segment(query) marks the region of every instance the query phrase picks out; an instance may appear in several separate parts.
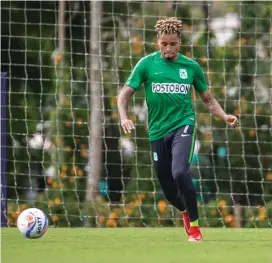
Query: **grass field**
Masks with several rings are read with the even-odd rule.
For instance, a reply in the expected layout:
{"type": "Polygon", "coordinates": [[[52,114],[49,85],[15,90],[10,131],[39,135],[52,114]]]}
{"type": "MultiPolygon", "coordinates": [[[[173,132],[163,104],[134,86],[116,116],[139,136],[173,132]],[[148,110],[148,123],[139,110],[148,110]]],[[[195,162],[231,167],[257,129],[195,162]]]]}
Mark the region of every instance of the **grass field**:
{"type": "Polygon", "coordinates": [[[31,262],[46,263],[118,263],[180,263],[184,262],[193,263],[257,263],[268,263],[272,262],[272,229],[203,229],[205,241],[201,243],[189,243],[182,229],[178,228],[116,228],[112,229],[106,228],[102,229],[82,228],[49,228],[45,236],[40,239],[32,240],[26,239],[20,235],[17,229],[13,228],[4,228],[1,233],[2,243],[1,252],[2,263],[27,263],[31,262]]]}

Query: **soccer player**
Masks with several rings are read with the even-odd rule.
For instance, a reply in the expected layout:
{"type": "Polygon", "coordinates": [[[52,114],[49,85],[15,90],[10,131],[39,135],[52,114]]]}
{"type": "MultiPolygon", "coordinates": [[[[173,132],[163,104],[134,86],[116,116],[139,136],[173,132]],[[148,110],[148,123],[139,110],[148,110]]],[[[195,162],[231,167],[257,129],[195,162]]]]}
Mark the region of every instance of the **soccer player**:
{"type": "Polygon", "coordinates": [[[146,101],[148,109],[148,120],[149,140],[151,143],[152,153],[155,170],[162,189],[167,200],[182,213],[184,227],[190,241],[202,241],[202,234],[198,222],[197,195],[189,171],[189,169],[194,149],[195,135],[195,125],[196,119],[191,100],[191,94],[192,86],[198,92],[206,108],[215,116],[226,122],[232,127],[238,127],[238,120],[236,116],[226,114],[218,102],[214,99],[209,90],[203,71],[197,62],[179,53],[182,30],[182,21],[175,18],[165,18],[167,19],[158,20],[155,26],[159,50],[141,59],[134,68],[118,96],[118,108],[121,121],[121,125],[125,133],[129,133],[135,128],[133,123],[128,117],[127,109],[129,100],[137,89],[144,83],[146,101]]]}

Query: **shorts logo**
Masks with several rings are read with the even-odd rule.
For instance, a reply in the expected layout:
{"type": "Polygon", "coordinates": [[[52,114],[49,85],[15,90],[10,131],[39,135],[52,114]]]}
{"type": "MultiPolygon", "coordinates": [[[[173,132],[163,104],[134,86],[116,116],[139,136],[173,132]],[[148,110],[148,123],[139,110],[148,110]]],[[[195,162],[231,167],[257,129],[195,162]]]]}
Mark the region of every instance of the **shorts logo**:
{"type": "Polygon", "coordinates": [[[158,161],[158,156],[157,152],[153,152],[153,159],[154,161],[158,161]]]}
{"type": "Polygon", "coordinates": [[[180,68],[179,73],[181,79],[185,79],[189,76],[187,76],[187,72],[186,69],[181,69],[180,68]]]}

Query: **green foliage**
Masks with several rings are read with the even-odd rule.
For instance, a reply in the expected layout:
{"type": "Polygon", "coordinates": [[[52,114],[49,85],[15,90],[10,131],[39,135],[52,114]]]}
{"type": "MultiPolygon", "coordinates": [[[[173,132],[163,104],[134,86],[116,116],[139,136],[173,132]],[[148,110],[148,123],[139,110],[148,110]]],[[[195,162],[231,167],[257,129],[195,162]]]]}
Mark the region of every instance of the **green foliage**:
{"type": "MultiPolygon", "coordinates": [[[[130,196],[123,197],[120,203],[116,204],[107,202],[104,198],[100,197],[89,207],[88,215],[83,215],[80,204],[75,202],[75,198],[69,193],[67,183],[66,185],[67,189],[63,189],[62,200],[52,191],[47,195],[50,199],[48,203],[41,194],[35,203],[35,206],[43,210],[49,217],[50,225],[61,226],[82,227],[87,219],[91,224],[91,226],[102,227],[157,227],[162,226],[166,227],[177,226],[182,226],[181,213],[167,203],[160,193],[153,193],[139,192],[130,196]]],[[[212,200],[206,204],[200,203],[198,205],[200,219],[199,223],[201,227],[227,227],[234,228],[236,225],[232,203],[230,200],[220,197],[216,200],[212,200]]],[[[257,206],[245,207],[245,214],[244,219],[245,223],[244,227],[257,228],[263,227],[270,228],[272,223],[272,201],[263,206],[257,206]]],[[[9,202],[8,213],[9,223],[11,226],[16,224],[16,220],[20,212],[34,204],[28,203],[21,203],[19,206],[15,203],[9,202]]],[[[58,189],[57,185],[54,189],[58,189]]]]}

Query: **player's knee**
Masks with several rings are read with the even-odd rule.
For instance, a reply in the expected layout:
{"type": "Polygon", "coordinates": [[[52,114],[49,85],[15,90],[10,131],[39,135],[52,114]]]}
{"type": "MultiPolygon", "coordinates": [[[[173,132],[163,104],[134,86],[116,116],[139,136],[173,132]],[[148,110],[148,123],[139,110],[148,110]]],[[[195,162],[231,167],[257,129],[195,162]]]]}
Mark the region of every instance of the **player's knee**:
{"type": "Polygon", "coordinates": [[[178,169],[173,170],[173,172],[172,173],[174,178],[177,183],[177,181],[180,182],[186,180],[187,176],[189,176],[188,169],[182,168],[178,169]]]}
{"type": "Polygon", "coordinates": [[[166,200],[173,205],[173,202],[174,204],[177,196],[177,193],[173,193],[169,192],[170,193],[164,193],[166,200]]]}

